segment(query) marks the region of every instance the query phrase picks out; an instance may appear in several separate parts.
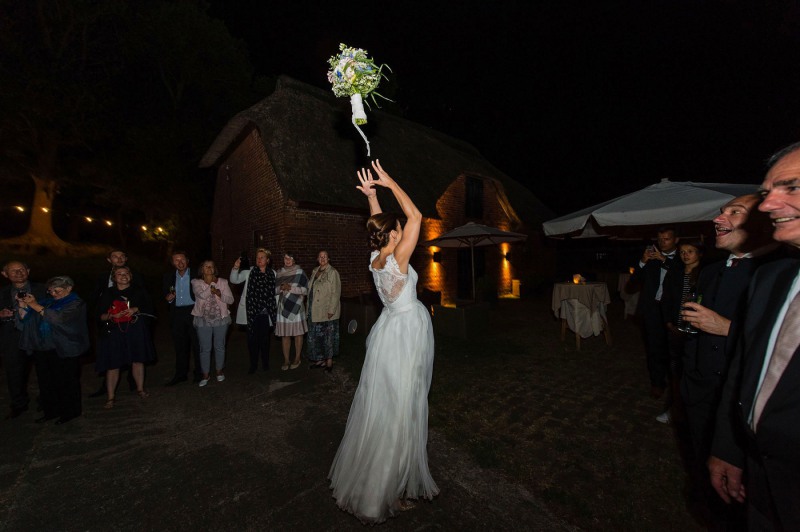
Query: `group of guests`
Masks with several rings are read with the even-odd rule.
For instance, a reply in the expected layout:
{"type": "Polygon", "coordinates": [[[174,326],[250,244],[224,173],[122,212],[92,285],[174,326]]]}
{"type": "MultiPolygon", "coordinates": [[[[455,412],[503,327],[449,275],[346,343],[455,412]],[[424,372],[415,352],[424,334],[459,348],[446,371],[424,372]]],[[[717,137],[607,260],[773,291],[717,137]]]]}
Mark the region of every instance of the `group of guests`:
{"type": "MultiPolygon", "coordinates": [[[[90,319],[96,324],[95,369],[102,378],[100,388],[89,397],[106,396],[106,410],[115,406],[121,373],[127,372],[129,386],[142,400],[150,396],[145,387],[145,366],[157,360],[152,331],[156,310],[142,277],[129,268],[125,251],[113,249],[106,258],[111,268],[98,276],[88,304],[74,291],[75,282],[68,276],[55,276],[44,285],[29,280],[30,268],[20,260],[6,263],[1,273],[11,283],[0,290],[0,346],[11,402],[8,418],[16,418],[29,408],[28,384],[32,359],[40,388],[39,405],[43,414],[35,420],[40,423],[55,419],[61,425],[81,415],[80,356],[90,351],[90,319]]],[[[243,271],[238,258],[231,273],[231,284],[245,283],[235,322],[247,326],[247,342],[250,358],[250,373],[257,371],[259,359],[264,370],[268,370],[271,335],[282,337],[284,356],[283,370],[300,367],[304,336],[308,336],[306,351],[313,367],[331,371],[333,358],[338,355],[341,282],[337,271],[330,263],[326,250],[319,253],[318,264],[309,278],[295,262],[292,253],[284,253],[284,266],[277,272],[270,268],[270,251],[258,249],[254,267],[243,271]],[[296,352],[294,362],[288,362],[293,338],[296,352]]],[[[232,321],[230,306],[235,300],[228,280],[220,276],[213,260],[200,263],[199,276],[193,278],[186,252],[177,251],[172,254],[173,271],[163,277],[163,296],[169,307],[169,322],[176,355],[175,372],[167,386],[188,380],[190,357],[194,353],[195,382],[204,388],[211,380],[211,358],[213,352],[217,383],[225,380],[226,336],[232,321]]]]}
{"type": "Polygon", "coordinates": [[[57,424],[65,424],[82,414],[80,382],[80,356],[89,349],[89,338],[86,316],[86,304],[73,290],[75,283],[69,276],[55,276],[43,284],[29,281],[30,268],[22,261],[10,261],[3,266],[2,275],[11,282],[0,290],[0,345],[12,407],[6,418],[16,418],[29,409],[30,400],[28,395],[29,361],[33,359],[40,390],[39,403],[42,415],[36,419],[37,424],[55,419],[57,424]]]}
{"type": "Polygon", "coordinates": [[[230,273],[230,282],[236,284],[244,283],[236,320],[238,324],[247,326],[247,340],[250,359],[249,373],[255,373],[258,369],[260,360],[263,371],[269,370],[270,340],[273,334],[281,339],[283,362],[281,370],[294,370],[300,366],[304,339],[307,335],[306,356],[312,363],[311,367],[332,370],[333,358],[338,355],[341,284],[339,273],[330,263],[327,251],[320,251],[317,258],[318,266],[314,268],[309,278],[295,260],[294,255],[287,251],[283,256],[283,266],[277,272],[271,268],[271,252],[260,247],[256,252],[255,267],[246,270],[242,269],[242,256],[236,260],[230,273]],[[292,344],[295,349],[295,358],[291,360],[292,344]]]}
{"type": "Polygon", "coordinates": [[[740,196],[727,203],[713,220],[716,248],[727,253],[727,258],[702,266],[703,247],[700,242],[680,240],[674,229],[659,230],[657,245],[646,249],[632,279],[641,289],[638,312],[642,320],[652,398],[666,396],[668,408],[656,420],[666,423],[673,421],[689,442],[688,465],[698,507],[708,527],[714,530],[800,530],[800,428],[800,355],[800,262],[794,257],[800,245],[800,142],[773,155],[759,194],[740,196]]]}

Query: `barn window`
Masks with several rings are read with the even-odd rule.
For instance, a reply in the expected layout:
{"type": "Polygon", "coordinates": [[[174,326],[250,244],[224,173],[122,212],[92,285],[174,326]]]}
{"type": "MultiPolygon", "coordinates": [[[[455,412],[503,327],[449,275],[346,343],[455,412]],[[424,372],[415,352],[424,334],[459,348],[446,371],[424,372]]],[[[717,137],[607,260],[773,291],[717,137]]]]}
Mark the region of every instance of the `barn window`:
{"type": "Polygon", "coordinates": [[[466,177],[465,217],[470,218],[483,218],[483,180],[475,177],[466,177]]]}

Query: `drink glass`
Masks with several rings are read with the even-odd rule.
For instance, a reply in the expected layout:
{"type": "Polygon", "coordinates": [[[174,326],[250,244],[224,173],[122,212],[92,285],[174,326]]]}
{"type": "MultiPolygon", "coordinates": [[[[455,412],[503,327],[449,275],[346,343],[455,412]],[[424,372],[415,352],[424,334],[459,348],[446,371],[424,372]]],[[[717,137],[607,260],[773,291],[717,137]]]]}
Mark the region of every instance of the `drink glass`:
{"type": "MultiPolygon", "coordinates": [[[[677,329],[682,332],[689,334],[696,334],[700,332],[700,331],[689,323],[684,321],[682,316],[679,316],[677,329]]],[[[694,302],[699,304],[702,303],[702,294],[698,294],[694,292],[690,292],[683,303],[694,302]]],[[[691,308],[683,306],[681,310],[692,310],[691,308]]]]}

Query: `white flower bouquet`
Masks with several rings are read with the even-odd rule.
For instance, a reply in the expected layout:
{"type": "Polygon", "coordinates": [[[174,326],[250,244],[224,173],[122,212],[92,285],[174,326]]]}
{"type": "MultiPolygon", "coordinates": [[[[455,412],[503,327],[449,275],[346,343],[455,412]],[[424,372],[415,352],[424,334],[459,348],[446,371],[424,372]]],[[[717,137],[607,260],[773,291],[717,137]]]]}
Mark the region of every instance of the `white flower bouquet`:
{"type": "Polygon", "coordinates": [[[367,155],[370,155],[369,142],[359,126],[367,123],[367,117],[363,106],[365,102],[369,108],[367,98],[371,97],[375,105],[379,107],[375,96],[391,101],[375,91],[382,79],[388,79],[383,72],[384,67],[391,71],[388,65],[378,65],[367,54],[366,50],[350,47],[342,43],[339,46],[340,52],[330,58],[328,62],[331,68],[327,73],[328,79],[332,86],[332,90],[337,97],[350,97],[352,113],[352,122],[367,145],[367,155]]]}
{"type": "Polygon", "coordinates": [[[355,125],[362,125],[368,123],[363,107],[367,97],[371,97],[374,103],[378,105],[375,96],[389,100],[375,91],[382,78],[388,79],[382,71],[384,67],[391,71],[387,65],[377,65],[374,60],[369,57],[366,50],[350,47],[342,43],[339,46],[340,52],[330,58],[328,62],[331,68],[327,73],[328,79],[332,86],[333,93],[339,97],[350,97],[355,125]]]}

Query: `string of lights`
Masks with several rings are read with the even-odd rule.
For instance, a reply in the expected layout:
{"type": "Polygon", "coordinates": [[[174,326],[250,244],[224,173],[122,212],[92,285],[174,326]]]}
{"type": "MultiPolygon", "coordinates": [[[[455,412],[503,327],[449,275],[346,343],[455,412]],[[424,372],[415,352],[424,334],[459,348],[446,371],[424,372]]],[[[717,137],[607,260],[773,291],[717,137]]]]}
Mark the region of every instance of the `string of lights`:
{"type": "MultiPolygon", "coordinates": [[[[76,215],[81,218],[88,223],[95,223],[103,224],[109,228],[115,225],[113,221],[99,217],[81,214],[76,215]]],[[[138,228],[145,233],[151,232],[159,235],[167,235],[169,232],[159,225],[154,226],[142,225],[138,228]]],[[[32,209],[21,205],[12,205],[10,206],[1,206],[0,210],[7,210],[14,211],[18,213],[26,213],[32,209]]],[[[65,212],[45,207],[40,207],[41,212],[52,214],[62,214],[68,217],[76,216],[74,212],[65,212]]],[[[135,225],[123,224],[123,227],[128,228],[135,227],[135,225]]]]}

